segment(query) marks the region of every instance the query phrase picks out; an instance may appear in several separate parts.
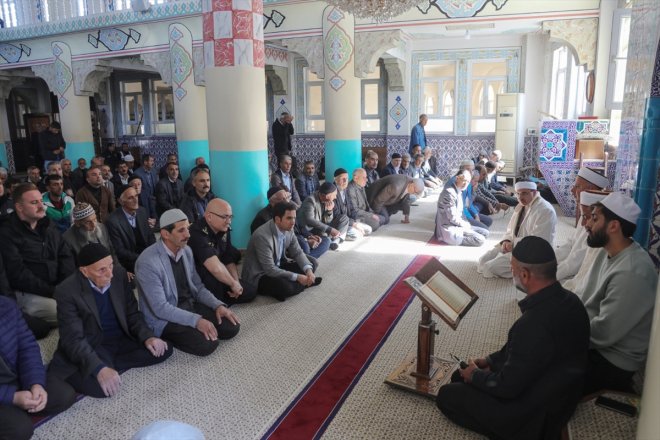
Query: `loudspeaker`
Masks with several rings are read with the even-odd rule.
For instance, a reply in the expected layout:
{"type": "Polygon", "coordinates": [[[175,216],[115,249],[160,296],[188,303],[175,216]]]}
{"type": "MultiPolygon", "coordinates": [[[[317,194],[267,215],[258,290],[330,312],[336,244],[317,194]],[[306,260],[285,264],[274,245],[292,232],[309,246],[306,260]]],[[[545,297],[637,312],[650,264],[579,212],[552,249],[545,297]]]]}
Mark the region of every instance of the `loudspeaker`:
{"type": "Polygon", "coordinates": [[[139,12],[146,12],[150,9],[151,5],[148,0],[131,0],[131,6],[134,11],[139,12]]]}

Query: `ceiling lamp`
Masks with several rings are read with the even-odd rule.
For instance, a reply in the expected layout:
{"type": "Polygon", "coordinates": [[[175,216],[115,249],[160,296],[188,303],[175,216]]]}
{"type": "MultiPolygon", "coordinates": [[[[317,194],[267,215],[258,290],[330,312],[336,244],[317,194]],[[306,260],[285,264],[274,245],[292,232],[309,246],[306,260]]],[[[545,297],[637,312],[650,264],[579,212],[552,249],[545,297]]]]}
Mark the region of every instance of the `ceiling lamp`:
{"type": "Polygon", "coordinates": [[[352,14],[359,18],[366,19],[370,19],[380,23],[387,21],[413,8],[422,2],[420,0],[325,0],[329,4],[335,6],[344,11],[352,14]]]}

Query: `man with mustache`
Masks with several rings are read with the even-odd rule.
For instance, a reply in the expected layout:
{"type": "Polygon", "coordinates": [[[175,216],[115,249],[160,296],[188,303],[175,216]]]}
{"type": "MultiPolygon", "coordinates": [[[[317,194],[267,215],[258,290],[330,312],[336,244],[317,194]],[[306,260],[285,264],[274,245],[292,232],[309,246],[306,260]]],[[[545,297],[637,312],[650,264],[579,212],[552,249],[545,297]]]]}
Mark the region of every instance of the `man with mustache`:
{"type": "Polygon", "coordinates": [[[180,209],[172,209],[163,213],[159,220],[161,240],[148,247],[137,260],[135,265],[140,307],[147,323],[156,336],[171,342],[174,347],[188,353],[200,356],[208,356],[219,346],[219,341],[233,338],[240,330],[240,322],[237,316],[221,301],[216,298],[203,284],[195,268],[195,262],[191,250],[187,245],[190,235],[188,218],[180,209]]]}
{"type": "Polygon", "coordinates": [[[148,219],[146,209],[138,204],[138,194],[135,188],[128,186],[123,191],[118,199],[120,207],[109,216],[105,224],[114,250],[120,263],[128,273],[134,273],[136,261],[141,252],[149,246],[156,242],[155,236],[148,219]]]}
{"type": "Polygon", "coordinates": [[[73,216],[74,224],[63,235],[64,239],[71,248],[76,262],[78,262],[77,256],[83,247],[90,243],[101,243],[113,256],[114,263],[118,265],[106,226],[97,221],[97,217],[91,205],[84,203],[77,203],[73,209],[73,216]]]}
{"type": "Polygon", "coordinates": [[[575,292],[582,300],[589,316],[591,331],[588,365],[583,395],[587,396],[604,389],[632,392],[632,375],[644,366],[648,350],[658,276],[654,265],[647,251],[632,239],[641,210],[632,199],[618,192],[614,192],[592,207],[591,217],[587,221],[587,245],[592,248],[602,248],[592,265],[588,279],[581,290],[575,292]]]}
{"type": "Polygon", "coordinates": [[[208,168],[200,167],[192,169],[191,176],[192,188],[184,196],[179,208],[187,215],[188,219],[191,224],[203,217],[207,207],[210,201],[217,197],[211,192],[210,181],[210,174],[208,168]]]}
{"type": "Polygon", "coordinates": [[[35,185],[28,183],[17,186],[12,193],[15,204],[15,211],[11,213],[0,231],[0,248],[11,288],[15,290],[18,305],[27,314],[45,320],[54,328],[57,324],[56,303],[53,296],[56,285],[74,272],[75,266],[71,250],[51,221],[47,217],[41,194],[35,185]]]}

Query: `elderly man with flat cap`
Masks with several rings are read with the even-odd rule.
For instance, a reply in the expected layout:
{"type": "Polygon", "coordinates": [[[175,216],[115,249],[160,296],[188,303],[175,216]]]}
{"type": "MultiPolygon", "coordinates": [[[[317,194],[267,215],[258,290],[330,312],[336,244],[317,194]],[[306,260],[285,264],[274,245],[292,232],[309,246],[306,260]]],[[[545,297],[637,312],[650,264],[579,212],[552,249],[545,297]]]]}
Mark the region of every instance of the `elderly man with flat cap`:
{"type": "Polygon", "coordinates": [[[153,365],[165,361],[173,352],[165,341],[155,336],[152,330],[147,326],[141,313],[124,269],[113,265],[113,260],[109,250],[99,243],[90,243],[82,248],[78,255],[79,270],[58,285],[55,293],[60,335],[58,348],[49,367],[51,372],[69,383],[77,392],[97,398],[114,396],[119,390],[122,383],[119,371],[153,365]]]}
{"type": "Polygon", "coordinates": [[[645,365],[649,344],[658,277],[655,266],[647,251],[632,239],[641,210],[631,198],[615,191],[593,206],[586,228],[588,232],[587,243],[589,247],[600,249],[583,288],[575,292],[584,302],[591,323],[591,339],[588,368],[584,394],[589,395],[600,390],[607,389],[632,392],[631,380],[634,373],[645,365]]]}
{"type": "Polygon", "coordinates": [[[138,258],[135,265],[140,307],[148,325],[156,335],[170,341],[174,347],[185,352],[199,356],[210,355],[219,346],[219,340],[231,339],[239,332],[240,324],[238,317],[221,301],[214,296],[203,284],[195,268],[195,261],[191,250],[187,245],[190,236],[188,219],[185,213],[178,209],[172,209],[164,212],[159,221],[161,235],[160,240],[147,248],[138,258]]]}
{"type": "Polygon", "coordinates": [[[580,391],[584,378],[589,340],[589,321],[584,306],[575,295],[561,287],[555,276],[557,264],[552,246],[540,237],[529,236],[520,240],[512,250],[511,267],[515,287],[527,296],[518,303],[522,314],[509,330],[506,344],[499,350],[483,358],[470,359],[465,366],[454,373],[451,383],[440,388],[436,401],[438,408],[453,422],[491,438],[521,439],[559,438],[562,428],[570,418],[580,398],[580,391]]]}
{"type": "Polygon", "coordinates": [[[519,241],[528,236],[534,236],[542,238],[552,244],[554,239],[557,220],[555,211],[551,204],[541,197],[534,182],[520,180],[514,185],[519,202],[507,226],[507,230],[502,240],[498,244],[479,259],[477,271],[487,278],[497,277],[506,278],[512,278],[510,259],[511,251],[519,241]]]}
{"type": "MultiPolygon", "coordinates": [[[[575,230],[569,239],[555,250],[559,262],[558,275],[558,280],[562,281],[573,277],[579,269],[585,254],[588,247],[586,241],[587,234],[584,225],[577,225],[575,230]]],[[[579,169],[575,184],[571,190],[577,205],[577,209],[580,209],[581,201],[580,195],[584,191],[601,191],[609,186],[608,178],[598,172],[586,167],[579,169]]],[[[589,210],[589,217],[592,212],[589,210]]]]}

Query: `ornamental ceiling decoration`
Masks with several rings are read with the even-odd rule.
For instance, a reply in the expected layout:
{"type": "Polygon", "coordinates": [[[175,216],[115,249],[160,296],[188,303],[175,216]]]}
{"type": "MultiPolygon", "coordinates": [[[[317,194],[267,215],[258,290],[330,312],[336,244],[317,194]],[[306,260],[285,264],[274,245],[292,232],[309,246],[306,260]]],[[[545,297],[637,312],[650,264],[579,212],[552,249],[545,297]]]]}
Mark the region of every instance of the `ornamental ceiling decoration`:
{"type": "Polygon", "coordinates": [[[443,14],[449,18],[459,18],[474,17],[482,11],[488,3],[492,3],[496,10],[500,10],[508,0],[427,0],[428,4],[422,7],[417,6],[418,10],[424,14],[428,14],[431,9],[435,7],[443,14]]]}
{"type": "Polygon", "coordinates": [[[274,28],[278,28],[282,25],[286,18],[282,13],[276,10],[272,10],[270,16],[263,13],[264,21],[264,31],[271,22],[276,27],[274,28]]]}
{"type": "Polygon", "coordinates": [[[15,63],[19,62],[24,54],[29,57],[31,54],[31,48],[23,44],[16,45],[7,43],[0,43],[0,58],[4,59],[8,63],[15,63]]]}
{"type": "Polygon", "coordinates": [[[129,27],[129,32],[127,33],[120,29],[116,28],[110,28],[108,29],[101,29],[97,31],[97,35],[88,34],[88,41],[94,48],[98,48],[99,44],[101,44],[111,51],[123,50],[131,39],[134,43],[138,43],[142,35],[137,31],[129,27]]]}
{"type": "Polygon", "coordinates": [[[334,75],[330,79],[329,83],[333,90],[337,91],[343,87],[346,82],[339,74],[347,65],[350,61],[353,55],[353,45],[350,37],[346,32],[341,25],[341,21],[345,20],[345,16],[338,8],[335,8],[328,14],[327,19],[332,24],[325,37],[324,46],[324,50],[325,64],[334,75]]]}

